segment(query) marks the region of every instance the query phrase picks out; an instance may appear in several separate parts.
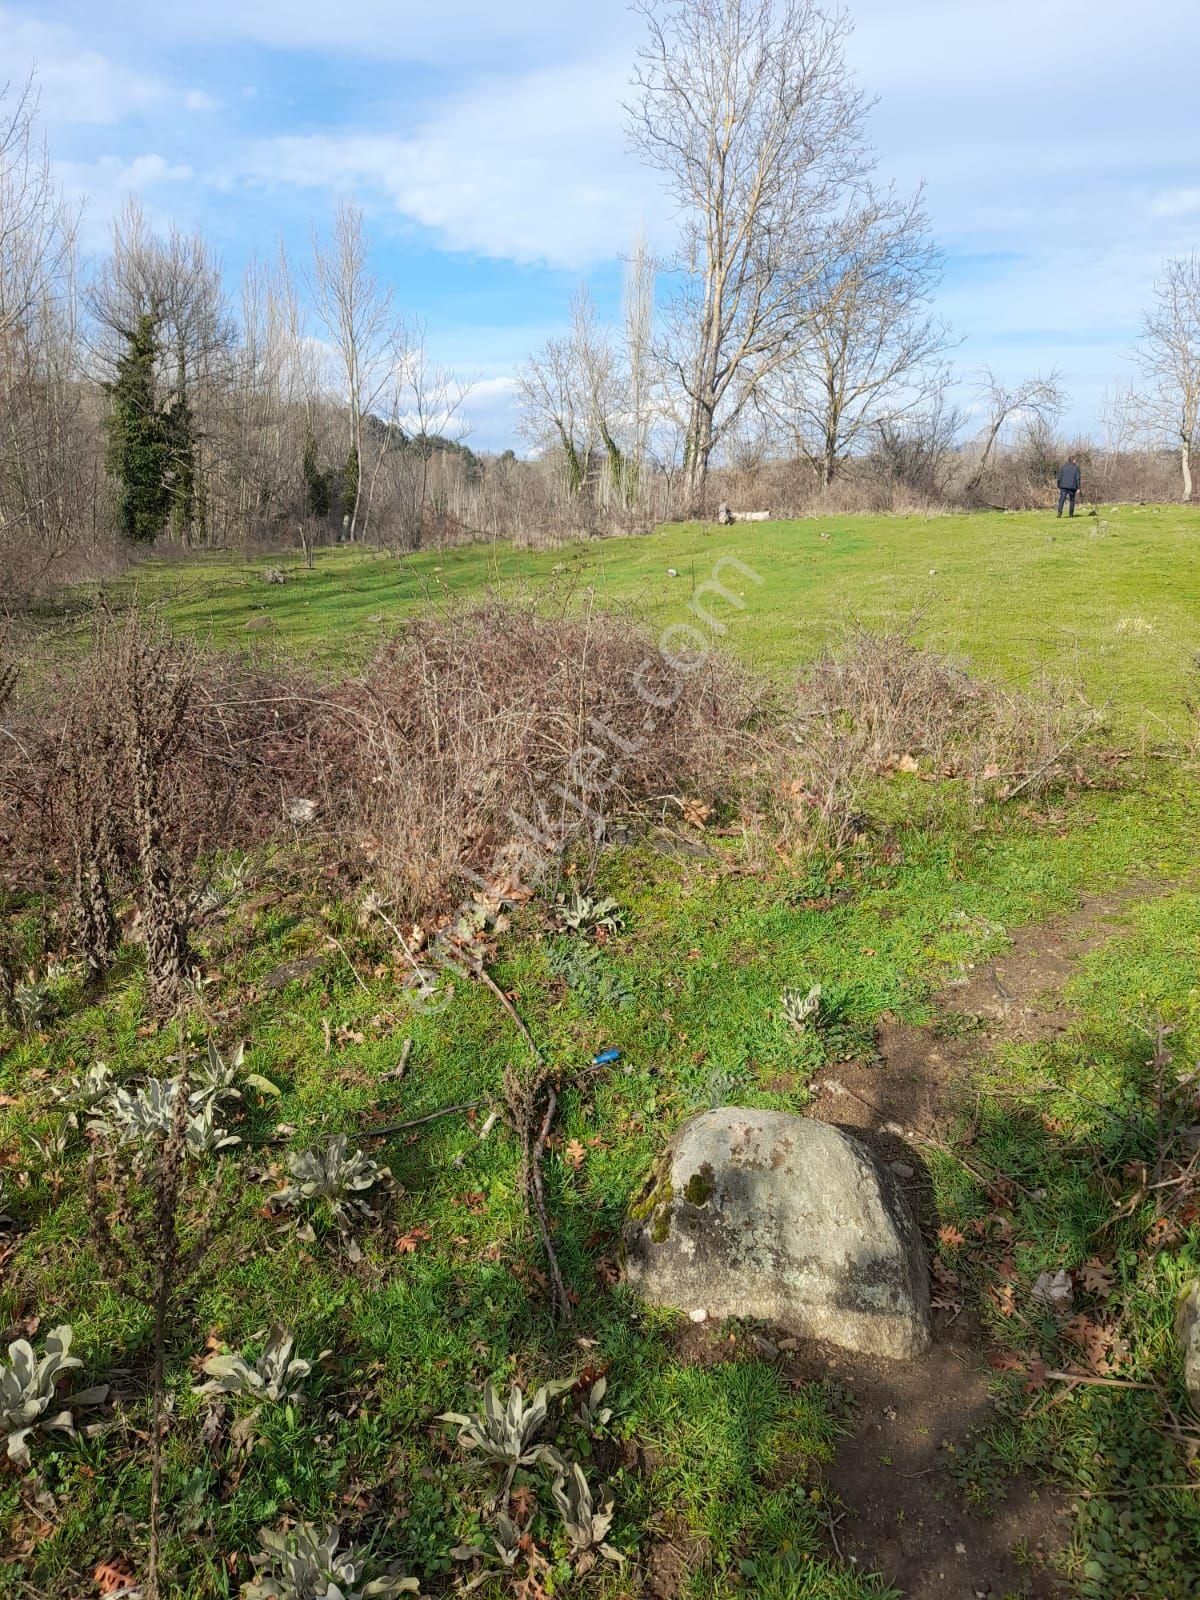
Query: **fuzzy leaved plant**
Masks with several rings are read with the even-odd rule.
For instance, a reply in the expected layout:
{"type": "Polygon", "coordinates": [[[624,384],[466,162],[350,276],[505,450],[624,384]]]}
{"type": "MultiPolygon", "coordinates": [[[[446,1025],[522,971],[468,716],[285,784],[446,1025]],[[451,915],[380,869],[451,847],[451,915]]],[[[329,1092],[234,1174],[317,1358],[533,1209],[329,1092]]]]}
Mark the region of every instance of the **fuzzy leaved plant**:
{"type": "Polygon", "coordinates": [[[8,1346],[8,1364],[0,1363],[0,1426],[7,1436],[7,1456],[23,1468],[30,1465],[29,1439],[34,1432],[54,1430],[75,1436],[74,1410],[102,1403],[108,1393],[107,1384],[63,1396],[56,1394],[57,1379],[63,1372],[83,1366],[79,1359],[69,1354],[74,1332],[70,1325],[62,1325],[48,1333],[43,1354],[39,1359],[29,1341],[21,1338],[8,1346]]]}
{"type": "MultiPolygon", "coordinates": [[[[135,1089],[119,1087],[98,1107],[88,1126],[90,1132],[116,1139],[118,1143],[143,1143],[168,1137],[174,1125],[176,1098],[182,1091],[179,1080],[149,1079],[135,1089]]],[[[200,1157],[240,1143],[240,1139],[218,1122],[212,1099],[198,1099],[189,1092],[189,1110],[185,1131],[186,1146],[189,1154],[200,1157]]]]}
{"type": "Polygon", "coordinates": [[[473,1577],[461,1585],[463,1593],[469,1592],[492,1579],[513,1573],[522,1555],[521,1541],[522,1535],[515,1523],[504,1512],[499,1512],[491,1520],[493,1552],[476,1545],[460,1546],[451,1551],[452,1558],[461,1561],[482,1561],[482,1565],[473,1577]]]}
{"type": "Polygon", "coordinates": [[[302,1522],[280,1533],[265,1528],[260,1531],[261,1554],[254,1559],[260,1574],[242,1587],[242,1600],[385,1600],[398,1595],[419,1593],[418,1580],[390,1573],[364,1581],[365,1562],[355,1546],[340,1551],[341,1530],[335,1525],[321,1533],[314,1525],[302,1522]]]}
{"type": "Polygon", "coordinates": [[[806,991],[793,987],[785,990],[781,998],[781,1009],[786,1020],[794,1027],[801,1030],[810,1025],[814,1024],[819,1017],[822,1000],[822,985],[814,984],[806,991]]]}
{"type": "MultiPolygon", "coordinates": [[[[202,1364],[209,1381],[194,1390],[198,1395],[245,1396],[259,1402],[295,1401],[299,1394],[299,1388],[312,1371],[312,1362],[293,1356],[294,1336],[285,1329],[277,1327],[271,1333],[261,1355],[252,1364],[236,1353],[210,1355],[202,1364]]],[[[330,1352],[324,1351],[315,1359],[320,1360],[330,1352]]]]}
{"type": "Polygon", "coordinates": [[[570,900],[561,899],[557,909],[559,919],[563,927],[571,931],[584,933],[600,929],[615,936],[624,926],[624,914],[616,901],[610,898],[594,898],[581,893],[577,888],[572,891],[570,900]]]}
{"type": "Polygon", "coordinates": [[[559,1454],[543,1437],[549,1418],[550,1406],[554,1398],[572,1386],[569,1379],[543,1385],[526,1405],[521,1388],[515,1384],[506,1404],[489,1381],[485,1384],[481,1408],[472,1415],[451,1412],[442,1414],[437,1419],[458,1426],[458,1442],[464,1449],[481,1454],[492,1464],[503,1467],[507,1470],[500,1499],[506,1497],[517,1469],[532,1467],[544,1462],[556,1467],[562,1462],[559,1454]]]}
{"type": "Polygon", "coordinates": [[[607,1379],[601,1375],[591,1386],[587,1394],[579,1399],[576,1411],[577,1419],[591,1437],[599,1433],[607,1426],[613,1415],[612,1408],[602,1405],[607,1389],[607,1379]]]}
{"type": "Polygon", "coordinates": [[[620,1565],[624,1560],[623,1554],[606,1541],[614,1518],[612,1490],[604,1484],[595,1498],[580,1465],[575,1462],[568,1471],[559,1474],[552,1487],[552,1495],[562,1520],[574,1557],[578,1560],[594,1560],[597,1554],[620,1565]]]}
{"type": "Polygon", "coordinates": [[[239,1100],[243,1098],[242,1090],[246,1086],[266,1095],[279,1096],[279,1087],[261,1074],[243,1071],[245,1046],[240,1042],[227,1059],[222,1056],[210,1037],[207,1043],[206,1058],[191,1078],[189,1099],[197,1107],[227,1099],[239,1100]]]}
{"type": "Polygon", "coordinates": [[[94,1062],[84,1073],[75,1075],[64,1084],[51,1088],[51,1109],[63,1112],[70,1127],[78,1130],[80,1117],[90,1115],[113,1091],[112,1073],[103,1062],[94,1062]]]}
{"type": "Polygon", "coordinates": [[[293,1181],[270,1197],[270,1205],[295,1209],[305,1203],[326,1203],[339,1227],[346,1230],[357,1216],[369,1217],[375,1215],[364,1197],[367,1192],[390,1179],[389,1169],[374,1162],[360,1148],[349,1152],[347,1135],[336,1135],[322,1152],[294,1152],[287,1155],[287,1163],[293,1181]]]}

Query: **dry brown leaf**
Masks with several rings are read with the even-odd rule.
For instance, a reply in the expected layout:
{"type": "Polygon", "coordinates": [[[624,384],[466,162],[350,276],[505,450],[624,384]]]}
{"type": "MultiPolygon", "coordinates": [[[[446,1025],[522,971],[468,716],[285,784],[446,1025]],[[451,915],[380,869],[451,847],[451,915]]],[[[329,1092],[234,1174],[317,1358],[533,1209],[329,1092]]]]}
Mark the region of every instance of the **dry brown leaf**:
{"type": "Polygon", "coordinates": [[[966,1242],[964,1233],[952,1224],[945,1224],[938,1229],[937,1237],[939,1242],[949,1248],[958,1248],[966,1242]]]}
{"type": "Polygon", "coordinates": [[[105,1596],[130,1587],[134,1582],[134,1575],[122,1558],[118,1557],[110,1561],[100,1563],[94,1568],[93,1579],[97,1585],[99,1594],[105,1596]]]}
{"type": "Polygon", "coordinates": [[[586,1158],[586,1151],[583,1145],[576,1139],[572,1139],[566,1145],[563,1152],[564,1158],[571,1168],[577,1171],[581,1168],[586,1158]]]}
{"type": "Polygon", "coordinates": [[[1001,1315],[1007,1318],[1016,1314],[1015,1289],[1012,1284],[1004,1284],[1000,1286],[993,1285],[988,1287],[987,1294],[1001,1315]]]}
{"type": "Polygon", "coordinates": [[[1076,1273],[1077,1280],[1086,1291],[1105,1299],[1112,1291],[1114,1280],[1114,1273],[1112,1267],[1105,1264],[1096,1256],[1087,1262],[1076,1273]]]}
{"type": "Polygon", "coordinates": [[[987,1357],[988,1365],[994,1370],[1001,1373],[1021,1371],[1025,1370],[1025,1360],[1017,1351],[1009,1349],[1002,1349],[990,1352],[987,1357]]]}

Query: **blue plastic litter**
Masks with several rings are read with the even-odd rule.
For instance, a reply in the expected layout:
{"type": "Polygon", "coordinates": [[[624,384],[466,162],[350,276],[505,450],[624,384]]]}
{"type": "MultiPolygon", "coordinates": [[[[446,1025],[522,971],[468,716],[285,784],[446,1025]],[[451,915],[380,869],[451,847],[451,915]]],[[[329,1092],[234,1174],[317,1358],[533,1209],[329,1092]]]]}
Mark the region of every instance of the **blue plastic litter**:
{"type": "Polygon", "coordinates": [[[620,1059],[621,1053],[619,1049],[613,1048],[609,1048],[597,1053],[592,1059],[592,1064],[597,1065],[609,1064],[620,1059]]]}

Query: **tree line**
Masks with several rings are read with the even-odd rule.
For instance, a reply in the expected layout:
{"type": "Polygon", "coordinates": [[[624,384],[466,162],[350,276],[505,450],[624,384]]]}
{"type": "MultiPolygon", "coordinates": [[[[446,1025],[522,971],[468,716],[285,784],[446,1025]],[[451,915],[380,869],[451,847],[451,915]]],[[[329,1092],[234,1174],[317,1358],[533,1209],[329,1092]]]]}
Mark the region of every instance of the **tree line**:
{"type": "MultiPolygon", "coordinates": [[[[515,379],[518,417],[529,455],[478,456],[462,443],[466,384],[430,359],[425,328],[375,269],[361,209],[346,198],[300,261],[281,248],[251,262],[234,288],[202,233],[155,232],[134,200],[115,219],[109,251],[87,266],[80,260],[78,214],[63,198],[38,129],[34,82],[0,98],[0,550],[13,587],[35,586],[123,544],[289,542],[368,538],[398,549],[477,536],[536,537],[648,524],[660,516],[706,512],[733,487],[771,496],[777,511],[872,474],[919,497],[975,503],[1032,496],[1054,451],[1066,400],[1055,372],[1010,382],[983,372],[969,416],[954,405],[956,335],[936,313],[943,265],[919,191],[907,195],[883,180],[866,136],[870,103],[846,65],[847,19],[812,0],[641,0],[644,32],[624,113],[633,149],[658,173],[679,225],[677,252],[657,261],[641,239],[629,249],[620,317],[606,322],[584,288],[572,301],[566,330],[527,357],[515,379]],[[1015,442],[1026,478],[1011,480],[1015,442]]],[[[1181,495],[1189,500],[1200,407],[1200,256],[1166,262],[1135,351],[1139,378],[1107,408],[1108,451],[1176,452],[1181,495]]],[[[1167,485],[1147,468],[1151,494],[1167,485]]]]}

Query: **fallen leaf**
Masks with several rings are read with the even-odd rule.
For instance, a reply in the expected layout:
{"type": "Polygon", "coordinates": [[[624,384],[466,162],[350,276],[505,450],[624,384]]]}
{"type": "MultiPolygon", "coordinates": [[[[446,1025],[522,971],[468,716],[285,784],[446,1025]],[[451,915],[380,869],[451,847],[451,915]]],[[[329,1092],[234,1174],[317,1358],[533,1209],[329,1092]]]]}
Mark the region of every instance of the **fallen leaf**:
{"type": "Polygon", "coordinates": [[[397,1237],[395,1248],[398,1254],[403,1254],[415,1253],[423,1242],[427,1242],[431,1237],[429,1231],[423,1228],[417,1227],[397,1237]]]}
{"type": "Polygon", "coordinates": [[[1086,1291],[1104,1299],[1111,1293],[1114,1281],[1114,1273],[1111,1266],[1107,1266],[1097,1257],[1088,1261],[1076,1273],[1077,1280],[1086,1291]]]}
{"type": "Polygon", "coordinates": [[[1026,1393],[1031,1393],[1046,1386],[1048,1379],[1048,1369],[1045,1362],[1038,1356],[1030,1363],[1024,1389],[1026,1393]]]}
{"type": "Polygon", "coordinates": [[[1001,1373],[1021,1371],[1025,1370],[1025,1363],[1023,1357],[1016,1351],[1009,1349],[1003,1349],[990,1352],[987,1357],[988,1365],[994,1370],[1001,1373]]]}
{"type": "Polygon", "coordinates": [[[1038,1276],[1031,1290],[1031,1297],[1034,1303],[1042,1306],[1059,1315],[1064,1315],[1073,1308],[1073,1294],[1071,1277],[1064,1269],[1053,1273],[1045,1271],[1038,1276]]]}
{"type": "Polygon", "coordinates": [[[940,1243],[950,1248],[958,1248],[966,1242],[964,1234],[954,1225],[947,1224],[939,1227],[937,1236],[940,1243]]]}
{"type": "Polygon", "coordinates": [[[713,807],[709,804],[698,798],[683,801],[682,810],[684,819],[692,826],[698,828],[703,828],[713,811],[713,807]]]}
{"type": "Polygon", "coordinates": [[[122,1558],[118,1557],[111,1561],[99,1563],[94,1570],[93,1579],[96,1583],[100,1595],[105,1596],[130,1587],[134,1582],[134,1574],[125,1564],[122,1558]]]}
{"type": "Polygon", "coordinates": [[[586,1151],[584,1147],[578,1140],[573,1139],[566,1144],[563,1152],[565,1161],[576,1171],[580,1169],[586,1158],[586,1151]]]}
{"type": "Polygon", "coordinates": [[[919,763],[912,755],[907,753],[899,757],[895,768],[900,772],[908,774],[918,773],[919,769],[919,763]]]}
{"type": "Polygon", "coordinates": [[[988,1287],[987,1294],[1001,1315],[1007,1318],[1016,1314],[1015,1289],[1012,1284],[1004,1284],[998,1287],[994,1285],[988,1287]]]}
{"type": "Polygon", "coordinates": [[[1103,1376],[1111,1372],[1111,1364],[1108,1358],[1113,1342],[1112,1332],[1081,1312],[1068,1321],[1063,1328],[1064,1336],[1081,1351],[1085,1364],[1094,1375],[1103,1376]]]}

